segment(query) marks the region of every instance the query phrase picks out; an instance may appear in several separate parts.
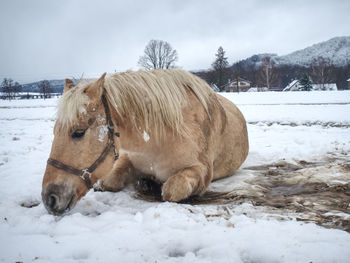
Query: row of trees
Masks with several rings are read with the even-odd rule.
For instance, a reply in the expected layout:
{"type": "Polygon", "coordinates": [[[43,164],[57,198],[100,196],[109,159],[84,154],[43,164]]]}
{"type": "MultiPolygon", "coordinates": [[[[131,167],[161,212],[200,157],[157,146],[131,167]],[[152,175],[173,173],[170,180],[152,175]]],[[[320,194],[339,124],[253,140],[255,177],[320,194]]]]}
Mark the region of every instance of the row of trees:
{"type": "MultiPolygon", "coordinates": [[[[229,66],[228,58],[226,57],[224,49],[220,46],[215,55],[215,59],[210,70],[196,73],[203,78],[209,83],[215,84],[220,91],[223,91],[230,80],[235,80],[240,77],[249,80],[253,86],[262,87],[269,89],[283,89],[292,79],[299,79],[304,86],[305,90],[309,90],[311,86],[311,82],[324,86],[325,83],[336,82],[339,88],[346,88],[346,80],[349,76],[350,72],[350,64],[344,67],[335,67],[330,60],[322,57],[315,58],[309,67],[305,67],[296,65],[282,65],[276,66],[274,60],[269,56],[264,57],[261,61],[258,67],[253,63],[247,64],[244,60],[229,66]]],[[[144,55],[139,58],[138,65],[148,70],[154,69],[175,67],[175,63],[178,58],[178,54],[176,50],[172,48],[168,42],[160,40],[152,40],[145,46],[144,55]]]]}
{"type": "Polygon", "coordinates": [[[22,87],[18,82],[14,82],[11,78],[4,78],[1,84],[1,90],[3,93],[4,94],[3,97],[10,100],[15,98],[20,91],[21,91],[22,87]]]}
{"type": "MultiPolygon", "coordinates": [[[[277,66],[272,58],[266,55],[261,61],[260,65],[257,68],[256,63],[248,63],[245,61],[241,61],[234,64],[230,67],[223,69],[225,78],[224,83],[231,79],[236,79],[238,76],[251,81],[252,86],[280,89],[282,89],[295,79],[302,80],[303,84],[307,80],[310,82],[317,84],[321,84],[321,88],[326,86],[324,85],[328,83],[336,83],[339,89],[346,89],[347,87],[346,81],[349,77],[350,73],[350,62],[347,66],[335,67],[329,59],[322,57],[314,58],[309,67],[305,67],[297,65],[281,65],[277,66]]],[[[203,74],[204,78],[211,82],[220,84],[219,78],[215,76],[215,67],[214,69],[203,74]]],[[[222,53],[219,47],[218,54],[222,53]]]]}
{"type": "Polygon", "coordinates": [[[338,87],[346,88],[346,79],[350,73],[350,65],[338,68],[333,65],[330,60],[322,57],[315,58],[309,67],[305,67],[292,65],[284,65],[277,67],[274,61],[271,57],[267,56],[263,58],[258,68],[255,63],[247,66],[239,62],[228,68],[227,58],[221,46],[219,48],[216,55],[216,59],[212,66],[212,70],[205,73],[204,76],[209,82],[217,84],[218,89],[222,91],[228,81],[240,77],[244,78],[252,82],[252,86],[263,87],[269,89],[273,88],[278,89],[283,89],[291,80],[296,79],[301,80],[302,86],[307,90],[311,90],[311,83],[321,84],[321,87],[325,87],[325,84],[339,80],[338,87]],[[223,65],[218,67],[217,65],[223,65]]]}
{"type": "MultiPolygon", "coordinates": [[[[161,40],[152,40],[145,46],[144,55],[139,58],[138,65],[147,70],[175,67],[175,62],[177,61],[178,57],[177,51],[173,49],[169,43],[161,40]]],[[[215,56],[215,60],[212,64],[212,69],[205,74],[198,73],[210,83],[215,84],[219,91],[225,90],[224,89],[230,79],[234,79],[239,77],[239,72],[232,71],[229,67],[228,59],[225,55],[224,49],[220,46],[215,56]]],[[[260,84],[269,87],[274,84],[278,78],[275,68],[274,63],[270,58],[266,58],[263,62],[259,71],[258,72],[258,77],[260,84]]]]}
{"type": "MultiPolygon", "coordinates": [[[[1,84],[1,92],[3,93],[2,98],[10,100],[15,99],[19,94],[22,90],[22,85],[17,82],[14,81],[10,78],[4,78],[1,84]]],[[[52,89],[49,81],[48,80],[44,80],[40,82],[39,81],[38,87],[41,94],[41,95],[44,99],[49,97],[52,92],[52,89]]]]}

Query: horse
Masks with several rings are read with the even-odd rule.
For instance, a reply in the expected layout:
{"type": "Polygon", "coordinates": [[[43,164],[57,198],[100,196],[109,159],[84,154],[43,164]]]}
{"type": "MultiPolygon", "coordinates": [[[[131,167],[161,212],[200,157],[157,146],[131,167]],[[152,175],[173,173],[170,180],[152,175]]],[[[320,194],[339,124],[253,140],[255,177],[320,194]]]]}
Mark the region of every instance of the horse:
{"type": "Polygon", "coordinates": [[[91,189],[116,192],[122,189],[126,185],[140,178],[150,178],[161,183],[161,195],[163,201],[176,202],[205,193],[211,181],[232,175],[247,158],[249,146],[246,122],[242,114],[234,104],[222,96],[214,92],[205,81],[191,73],[180,69],[160,69],[149,71],[130,71],[106,76],[106,72],[97,80],[73,82],[70,78],[65,80],[63,94],[58,103],[56,122],[54,128],[54,137],[42,184],[42,201],[50,214],[61,215],[72,209],[81,198],[91,189]]]}

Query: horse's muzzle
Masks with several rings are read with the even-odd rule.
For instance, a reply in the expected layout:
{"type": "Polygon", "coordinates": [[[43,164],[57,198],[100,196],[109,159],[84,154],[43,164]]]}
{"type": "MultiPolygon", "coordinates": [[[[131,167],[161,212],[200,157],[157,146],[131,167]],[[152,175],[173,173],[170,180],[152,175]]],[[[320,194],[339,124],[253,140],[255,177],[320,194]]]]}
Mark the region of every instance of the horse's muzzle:
{"type": "Polygon", "coordinates": [[[74,205],[76,202],[76,196],[75,191],[65,185],[49,184],[43,189],[42,194],[42,199],[45,206],[49,213],[56,215],[61,215],[66,212],[70,210],[74,205]]]}

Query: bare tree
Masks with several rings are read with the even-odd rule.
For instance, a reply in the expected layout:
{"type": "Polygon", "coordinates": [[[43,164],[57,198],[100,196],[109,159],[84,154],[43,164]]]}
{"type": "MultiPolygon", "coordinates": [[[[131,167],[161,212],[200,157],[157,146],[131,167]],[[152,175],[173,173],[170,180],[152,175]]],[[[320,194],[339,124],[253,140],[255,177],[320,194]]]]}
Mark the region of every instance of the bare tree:
{"type": "Polygon", "coordinates": [[[224,87],[227,82],[228,78],[228,65],[229,65],[227,57],[225,57],[225,52],[221,46],[218,49],[216,55],[215,53],[216,58],[214,62],[213,61],[212,66],[214,70],[214,74],[215,78],[214,82],[220,91],[223,91],[224,87]]]}
{"type": "Polygon", "coordinates": [[[13,88],[13,92],[14,96],[17,96],[20,91],[21,93],[22,87],[22,85],[21,85],[16,81],[14,84],[13,88]]]}
{"type": "Polygon", "coordinates": [[[5,97],[6,98],[10,100],[14,98],[14,92],[13,88],[14,84],[13,85],[13,80],[9,78],[4,78],[2,84],[1,83],[2,91],[2,92],[6,94],[5,97]]]}
{"type": "Polygon", "coordinates": [[[6,78],[4,78],[1,84],[1,90],[4,94],[3,97],[6,98],[11,99],[9,98],[8,89],[8,79],[6,78]]]}
{"type": "Polygon", "coordinates": [[[171,46],[168,42],[161,40],[150,40],[146,47],[145,46],[144,55],[139,58],[138,65],[148,70],[157,69],[166,69],[175,67],[175,62],[177,61],[178,57],[177,51],[171,47],[171,46]]]}
{"type": "Polygon", "coordinates": [[[265,88],[269,89],[274,85],[278,86],[279,76],[279,75],[274,62],[271,58],[272,57],[265,57],[262,61],[262,63],[257,73],[257,82],[258,86],[263,87],[267,87],[265,88]]]}
{"type": "Polygon", "coordinates": [[[311,74],[313,82],[317,84],[321,84],[321,89],[325,89],[325,84],[330,82],[331,81],[332,71],[332,66],[331,62],[329,58],[324,58],[320,56],[312,61],[311,66],[311,74]]]}
{"type": "Polygon", "coordinates": [[[50,83],[48,80],[44,80],[39,83],[40,94],[41,93],[44,99],[48,98],[49,96],[50,98],[50,93],[52,93],[52,91],[50,83]]]}

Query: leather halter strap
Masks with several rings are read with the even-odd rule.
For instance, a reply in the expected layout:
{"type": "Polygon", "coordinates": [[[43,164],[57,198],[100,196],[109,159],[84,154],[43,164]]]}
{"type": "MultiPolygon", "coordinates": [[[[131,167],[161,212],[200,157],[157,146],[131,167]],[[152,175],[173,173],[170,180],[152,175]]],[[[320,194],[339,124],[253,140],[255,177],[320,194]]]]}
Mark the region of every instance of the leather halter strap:
{"type": "Polygon", "coordinates": [[[118,137],[120,136],[118,132],[114,133],[114,125],[112,121],[108,104],[108,103],[104,93],[101,98],[103,103],[106,116],[108,131],[108,142],[103,151],[93,164],[91,164],[88,168],[82,169],[78,169],[57,160],[50,158],[47,161],[48,164],[54,167],[80,177],[84,182],[89,189],[92,188],[91,179],[92,174],[99,165],[104,161],[112,147],[114,151],[114,160],[117,160],[119,156],[118,152],[116,148],[114,139],[114,135],[118,137]]]}

